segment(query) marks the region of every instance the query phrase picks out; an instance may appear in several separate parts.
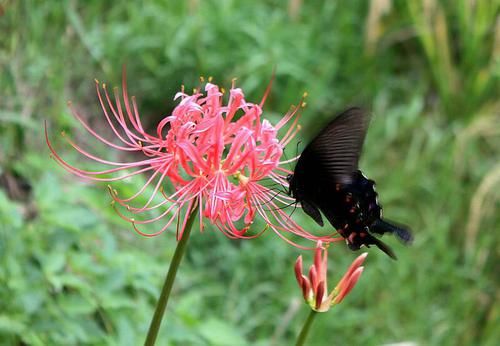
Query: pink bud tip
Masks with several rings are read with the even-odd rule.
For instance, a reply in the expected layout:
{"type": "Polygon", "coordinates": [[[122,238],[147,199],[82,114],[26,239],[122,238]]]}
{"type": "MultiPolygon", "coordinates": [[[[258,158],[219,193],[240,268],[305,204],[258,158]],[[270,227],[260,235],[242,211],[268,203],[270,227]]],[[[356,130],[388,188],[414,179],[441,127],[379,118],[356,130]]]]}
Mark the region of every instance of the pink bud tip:
{"type": "Polygon", "coordinates": [[[303,269],[302,264],[302,257],[301,255],[296,259],[294,270],[295,268],[295,274],[297,281],[299,285],[302,285],[302,273],[303,269]]]}
{"type": "Polygon", "coordinates": [[[325,283],[324,281],[320,281],[317,286],[315,291],[316,295],[315,300],[315,309],[319,309],[321,306],[325,292],[325,283]]]}
{"type": "Polygon", "coordinates": [[[365,252],[356,258],[351,264],[346,272],[337,285],[337,287],[341,290],[344,285],[346,285],[349,279],[357,268],[362,265],[368,254],[368,253],[365,252]]]}
{"type": "Polygon", "coordinates": [[[352,274],[345,283],[343,287],[340,287],[341,291],[338,296],[334,299],[334,303],[337,304],[341,302],[350,292],[354,287],[359,279],[364,269],[364,267],[358,267],[352,274]]]}

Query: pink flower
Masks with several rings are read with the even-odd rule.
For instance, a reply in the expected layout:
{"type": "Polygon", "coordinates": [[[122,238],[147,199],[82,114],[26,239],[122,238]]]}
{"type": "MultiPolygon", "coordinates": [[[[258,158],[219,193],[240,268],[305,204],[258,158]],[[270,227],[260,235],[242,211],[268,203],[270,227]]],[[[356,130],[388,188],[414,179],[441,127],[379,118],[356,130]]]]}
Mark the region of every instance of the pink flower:
{"type": "Polygon", "coordinates": [[[368,253],[363,253],[354,260],[342,278],[333,290],[328,295],[327,282],[327,250],[322,246],[322,242],[318,241],[315,253],[314,262],[309,271],[309,278],[303,274],[302,260],[302,256],[298,257],[295,264],[295,273],[297,281],[302,290],[305,301],[310,305],[313,310],[320,312],[324,312],[329,310],[331,306],[338,304],[343,300],[356,284],[362,273],[364,268],[362,265],[368,253]]]}
{"type": "Polygon", "coordinates": [[[109,168],[93,171],[84,170],[66,162],[55,150],[46,133],[46,140],[54,159],[68,171],[80,177],[98,181],[116,181],[143,174],[148,176],[144,185],[132,196],[122,197],[113,189],[109,188],[113,199],[128,214],[156,212],[154,217],[138,220],[125,214],[117,208],[119,215],[132,223],[135,230],[143,236],[154,236],[166,231],[173,221],[178,220],[178,240],[182,235],[187,216],[199,205],[199,223],[202,231],[204,219],[215,225],[227,236],[233,238],[252,238],[263,232],[248,233],[256,215],[260,215],[275,232],[290,243],[295,244],[283,234],[291,233],[307,239],[330,241],[340,240],[335,231],[325,236],[315,236],[302,229],[282,208],[295,202],[284,191],[288,186],[286,175],[292,172],[282,166],[294,160],[281,161],[284,147],[289,143],[299,130],[298,121],[301,107],[294,107],[275,125],[262,117],[262,108],[270,90],[270,84],[259,104],[247,102],[243,90],[232,85],[225,103],[224,91],[210,81],[204,85],[204,92],[196,88],[191,95],[183,89],[173,97],[179,102],[171,114],[163,118],[156,127],[156,132],[151,134],[145,131],[140,119],[135,98],[129,100],[124,72],[122,89],[123,105],[118,90],[114,90],[114,103],[109,95],[105,84],[96,83],[97,96],[107,123],[115,139],[107,139],[89,126],[78,112],[70,106],[74,116],[93,137],[107,146],[130,157],[130,161],[112,161],[101,158],[84,149],[63,134],[71,146],[83,156],[109,168]],[[159,230],[149,233],[138,228],[157,221],[163,223],[159,230]],[[284,131],[284,137],[278,138],[278,131],[284,131]],[[139,205],[138,200],[144,200],[144,194],[147,200],[139,205]]]}

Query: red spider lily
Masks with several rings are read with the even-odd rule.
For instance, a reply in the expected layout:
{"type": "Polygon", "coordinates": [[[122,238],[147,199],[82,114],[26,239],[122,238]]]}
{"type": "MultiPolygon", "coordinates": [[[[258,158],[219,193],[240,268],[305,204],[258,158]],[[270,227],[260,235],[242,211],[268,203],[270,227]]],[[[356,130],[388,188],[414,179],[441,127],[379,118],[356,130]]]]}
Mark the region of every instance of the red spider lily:
{"type": "Polygon", "coordinates": [[[302,256],[298,257],[295,264],[295,273],[297,281],[302,290],[305,301],[310,305],[313,310],[320,312],[324,312],[329,310],[331,306],[338,304],[343,300],[356,284],[362,273],[364,268],[362,265],[368,253],[363,253],[354,260],[342,278],[333,290],[328,295],[327,282],[327,249],[322,246],[322,242],[318,241],[315,253],[314,262],[309,271],[309,278],[303,274],[302,260],[302,256]]]}
{"type": "Polygon", "coordinates": [[[119,92],[115,89],[113,102],[105,85],[96,81],[97,96],[107,123],[116,138],[112,140],[107,139],[92,129],[70,105],[73,115],[95,139],[118,151],[139,154],[143,157],[137,161],[121,162],[109,161],[92,154],[65,136],[70,145],[85,157],[111,167],[103,170],[91,171],[80,169],[66,162],[55,150],[46,133],[47,143],[54,159],[67,170],[78,176],[97,181],[115,181],[145,173],[149,175],[144,185],[134,194],[125,198],[119,197],[117,192],[110,188],[111,195],[116,203],[126,208],[128,213],[135,214],[157,210],[157,215],[149,219],[137,220],[118,211],[121,217],[131,222],[138,233],[145,236],[155,236],[162,233],[177,219],[178,223],[178,239],[182,236],[184,225],[190,212],[198,205],[200,226],[203,230],[203,219],[208,220],[230,238],[250,238],[258,235],[247,233],[256,215],[260,215],[276,233],[292,244],[282,233],[291,233],[308,239],[330,241],[339,240],[335,232],[326,236],[314,236],[296,224],[282,208],[295,201],[286,194],[279,193],[269,183],[287,189],[286,175],[292,172],[281,166],[294,160],[280,161],[285,147],[299,131],[298,121],[303,100],[298,107],[294,107],[274,126],[267,120],[262,118],[262,108],[270,90],[270,84],[259,104],[247,102],[242,90],[232,84],[227,103],[224,103],[224,92],[209,81],[205,86],[203,94],[198,88],[191,95],[182,90],[173,97],[180,102],[171,113],[159,122],[154,134],[147,133],[141,123],[135,98],[129,100],[124,72],[122,88],[123,105],[119,92]],[[160,220],[165,223],[155,233],[147,233],[139,229],[138,225],[149,224],[160,220]],[[137,206],[137,199],[151,190],[145,202],[137,206]],[[283,138],[278,139],[278,131],[283,129],[287,125],[283,138]]]}

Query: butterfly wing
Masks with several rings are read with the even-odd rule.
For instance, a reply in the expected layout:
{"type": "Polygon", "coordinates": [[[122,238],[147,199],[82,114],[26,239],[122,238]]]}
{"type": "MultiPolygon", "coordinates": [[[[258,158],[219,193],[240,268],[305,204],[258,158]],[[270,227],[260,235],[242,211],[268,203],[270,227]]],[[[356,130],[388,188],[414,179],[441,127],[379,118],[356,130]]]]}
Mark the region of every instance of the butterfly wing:
{"type": "Polygon", "coordinates": [[[320,211],[317,206],[311,203],[306,200],[301,200],[301,205],[303,209],[303,211],[313,219],[323,228],[324,224],[320,211]]]}
{"type": "Polygon", "coordinates": [[[305,212],[323,227],[323,222],[319,210],[323,209],[325,202],[331,203],[333,190],[338,183],[345,184],[352,182],[354,174],[357,170],[359,158],[369,122],[368,116],[359,108],[350,108],[337,116],[306,146],[297,163],[290,186],[294,196],[301,204],[305,212]]]}
{"type": "MultiPolygon", "coordinates": [[[[308,162],[314,162],[315,169],[330,181],[337,183],[347,184],[352,182],[354,172],[358,170],[358,164],[363,144],[369,124],[369,116],[360,108],[354,107],[347,110],[335,117],[311,142],[304,150],[301,156],[308,162]]],[[[302,169],[308,169],[307,166],[302,169]]]]}

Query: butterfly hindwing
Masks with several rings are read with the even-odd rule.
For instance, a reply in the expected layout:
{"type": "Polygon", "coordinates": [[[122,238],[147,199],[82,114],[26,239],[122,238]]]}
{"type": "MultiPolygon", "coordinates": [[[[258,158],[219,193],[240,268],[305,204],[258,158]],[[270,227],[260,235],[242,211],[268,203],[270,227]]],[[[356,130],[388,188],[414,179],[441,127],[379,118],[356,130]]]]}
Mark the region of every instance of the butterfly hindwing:
{"type": "Polygon", "coordinates": [[[306,214],[310,216],[313,219],[322,227],[324,226],[324,223],[319,209],[314,205],[305,200],[302,200],[301,203],[302,208],[306,214]]]}

